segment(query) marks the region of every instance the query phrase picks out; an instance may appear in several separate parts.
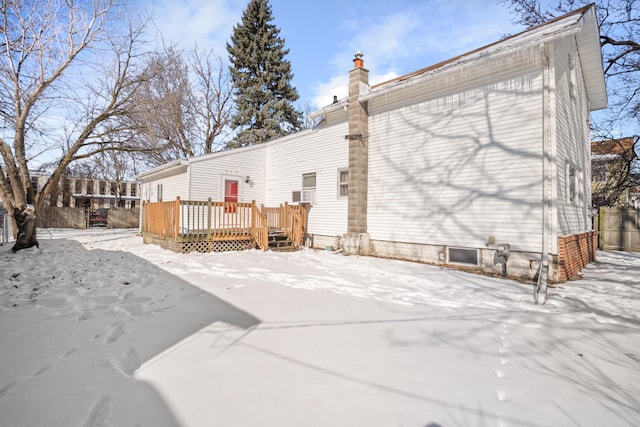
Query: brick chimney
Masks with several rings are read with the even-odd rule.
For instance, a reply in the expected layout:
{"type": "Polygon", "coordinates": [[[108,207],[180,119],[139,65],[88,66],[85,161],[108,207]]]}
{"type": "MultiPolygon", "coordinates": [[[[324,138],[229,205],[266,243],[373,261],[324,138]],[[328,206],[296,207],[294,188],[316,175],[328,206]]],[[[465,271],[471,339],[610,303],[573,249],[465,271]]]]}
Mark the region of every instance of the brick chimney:
{"type": "Polygon", "coordinates": [[[344,237],[344,254],[350,254],[369,255],[370,251],[369,236],[367,232],[368,171],[368,107],[367,102],[360,102],[360,96],[369,92],[369,70],[364,68],[363,55],[361,51],[357,51],[353,60],[354,67],[349,73],[348,118],[348,124],[349,134],[345,137],[349,144],[349,175],[348,198],[348,222],[347,233],[344,237]]]}

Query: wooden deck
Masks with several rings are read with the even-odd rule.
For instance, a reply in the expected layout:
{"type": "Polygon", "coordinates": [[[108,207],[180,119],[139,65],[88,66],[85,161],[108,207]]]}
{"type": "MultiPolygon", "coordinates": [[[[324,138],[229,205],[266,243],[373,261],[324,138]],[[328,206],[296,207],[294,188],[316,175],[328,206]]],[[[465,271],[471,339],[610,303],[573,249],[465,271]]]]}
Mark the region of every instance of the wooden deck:
{"type": "Polygon", "coordinates": [[[208,252],[257,248],[269,250],[269,231],[278,230],[296,246],[301,246],[306,230],[306,207],[302,206],[284,204],[277,207],[257,206],[255,202],[247,203],[214,202],[210,200],[204,201],[186,201],[178,199],[173,201],[149,202],[142,204],[142,232],[145,243],[154,243],[177,252],[208,252]]]}

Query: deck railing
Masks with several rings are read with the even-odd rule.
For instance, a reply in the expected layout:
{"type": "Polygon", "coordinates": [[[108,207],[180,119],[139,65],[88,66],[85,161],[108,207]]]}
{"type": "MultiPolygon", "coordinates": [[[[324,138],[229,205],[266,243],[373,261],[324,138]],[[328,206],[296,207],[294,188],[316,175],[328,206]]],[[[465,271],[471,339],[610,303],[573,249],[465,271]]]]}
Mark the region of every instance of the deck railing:
{"type": "Polygon", "coordinates": [[[170,239],[175,241],[254,240],[258,247],[264,250],[268,250],[268,231],[276,229],[282,230],[296,245],[301,245],[306,228],[306,212],[304,206],[292,206],[285,204],[277,208],[259,207],[254,202],[248,203],[214,202],[210,199],[206,201],[186,201],[178,198],[174,201],[145,202],[143,210],[142,232],[163,239],[170,239]]]}
{"type": "Polygon", "coordinates": [[[298,246],[302,246],[304,235],[306,231],[306,214],[304,206],[293,206],[286,203],[280,207],[281,211],[280,218],[284,221],[283,228],[287,236],[298,246]]]}
{"type": "Polygon", "coordinates": [[[266,251],[268,248],[268,232],[269,228],[268,223],[268,217],[266,213],[261,212],[259,208],[253,202],[252,207],[252,236],[259,248],[266,251]]]}

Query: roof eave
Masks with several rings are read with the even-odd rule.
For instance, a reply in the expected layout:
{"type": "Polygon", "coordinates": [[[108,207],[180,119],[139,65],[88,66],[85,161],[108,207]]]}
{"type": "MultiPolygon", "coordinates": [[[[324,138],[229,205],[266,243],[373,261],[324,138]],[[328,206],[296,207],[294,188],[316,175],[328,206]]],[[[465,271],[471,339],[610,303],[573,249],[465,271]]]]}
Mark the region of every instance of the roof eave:
{"type": "Polygon", "coordinates": [[[580,58],[588,97],[591,111],[608,108],[608,100],[604,75],[602,52],[600,41],[600,35],[595,8],[592,4],[584,12],[582,16],[582,23],[580,32],[576,36],[576,40],[580,58]]]}
{"type": "Polygon", "coordinates": [[[184,170],[188,167],[189,160],[182,159],[180,160],[176,160],[165,164],[135,176],[136,180],[140,181],[151,178],[156,177],[159,175],[170,175],[182,172],[184,170]]]}
{"type": "Polygon", "coordinates": [[[338,111],[348,105],[348,98],[346,97],[338,101],[322,108],[321,109],[308,114],[309,119],[313,119],[320,118],[328,114],[333,112],[338,111]]]}

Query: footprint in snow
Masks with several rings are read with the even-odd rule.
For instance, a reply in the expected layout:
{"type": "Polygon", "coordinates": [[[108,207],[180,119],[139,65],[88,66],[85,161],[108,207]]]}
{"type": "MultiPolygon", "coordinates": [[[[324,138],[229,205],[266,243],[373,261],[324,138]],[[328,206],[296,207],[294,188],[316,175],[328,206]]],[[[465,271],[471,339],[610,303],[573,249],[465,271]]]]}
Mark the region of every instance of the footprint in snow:
{"type": "Polygon", "coordinates": [[[124,324],[121,322],[116,322],[115,324],[111,326],[110,330],[106,338],[105,339],[105,343],[110,344],[116,342],[125,332],[124,324]]]}
{"type": "MultiPolygon", "coordinates": [[[[494,371],[496,376],[500,381],[508,377],[505,367],[510,363],[508,357],[509,349],[511,345],[509,341],[509,336],[510,330],[509,325],[503,323],[502,326],[501,331],[498,335],[500,345],[497,350],[499,355],[499,360],[500,366],[494,371]]],[[[509,396],[507,391],[502,382],[500,384],[496,389],[496,397],[498,401],[505,402],[509,401],[509,396]]]]}
{"type": "Polygon", "coordinates": [[[13,381],[1,388],[0,389],[0,398],[1,398],[13,387],[17,384],[17,381],[13,381]]]}
{"type": "Polygon", "coordinates": [[[135,372],[142,364],[141,360],[135,348],[131,346],[128,350],[117,359],[111,360],[111,365],[123,374],[129,376],[133,375],[135,372]]]}
{"type": "Polygon", "coordinates": [[[110,407],[111,395],[108,394],[101,397],[96,403],[89,414],[85,423],[84,423],[83,427],[101,427],[106,425],[105,421],[110,412],[110,407]]]}
{"type": "Polygon", "coordinates": [[[96,316],[90,311],[82,313],[78,318],[77,321],[81,322],[87,320],[94,318],[96,316]]]}

